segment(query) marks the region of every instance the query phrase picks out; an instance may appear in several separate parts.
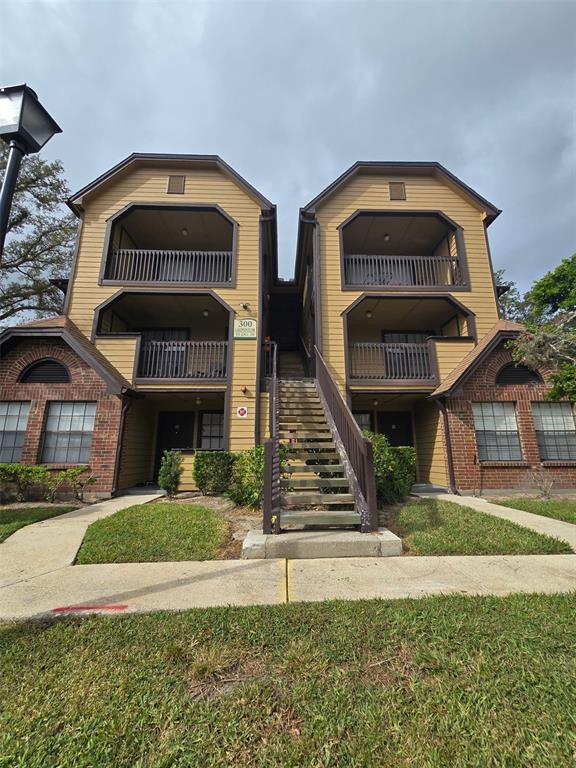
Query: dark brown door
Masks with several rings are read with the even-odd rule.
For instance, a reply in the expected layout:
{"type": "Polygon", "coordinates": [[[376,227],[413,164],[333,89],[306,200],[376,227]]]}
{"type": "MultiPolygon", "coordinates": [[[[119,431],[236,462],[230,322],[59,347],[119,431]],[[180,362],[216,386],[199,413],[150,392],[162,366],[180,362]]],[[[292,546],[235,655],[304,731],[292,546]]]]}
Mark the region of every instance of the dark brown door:
{"type": "Polygon", "coordinates": [[[391,446],[412,446],[414,443],[413,439],[412,420],[411,412],[379,412],[377,416],[378,432],[386,436],[391,446]]]}
{"type": "Polygon", "coordinates": [[[158,416],[158,423],[156,447],[155,476],[157,475],[163,451],[172,449],[179,450],[193,450],[194,421],[195,415],[193,412],[160,412],[158,416]]]}

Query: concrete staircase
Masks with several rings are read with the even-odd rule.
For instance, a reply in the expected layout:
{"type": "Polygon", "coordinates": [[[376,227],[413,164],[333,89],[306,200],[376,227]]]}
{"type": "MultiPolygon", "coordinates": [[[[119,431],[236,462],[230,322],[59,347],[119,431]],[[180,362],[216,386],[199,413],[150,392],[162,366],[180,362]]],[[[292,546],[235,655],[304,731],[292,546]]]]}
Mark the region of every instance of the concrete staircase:
{"type": "Polygon", "coordinates": [[[280,378],[278,382],[279,406],[279,439],[284,452],[284,458],[281,465],[280,524],[282,529],[307,526],[359,526],[361,517],[355,508],[355,502],[320,399],[313,379],[280,378]]]}

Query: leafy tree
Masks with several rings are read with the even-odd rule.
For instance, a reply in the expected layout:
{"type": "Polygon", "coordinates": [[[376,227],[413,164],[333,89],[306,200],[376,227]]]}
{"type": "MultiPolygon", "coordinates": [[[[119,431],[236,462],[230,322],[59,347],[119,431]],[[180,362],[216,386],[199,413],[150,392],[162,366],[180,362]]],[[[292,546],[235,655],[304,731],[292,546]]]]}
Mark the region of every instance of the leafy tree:
{"type": "Polygon", "coordinates": [[[554,318],[564,313],[572,313],[576,308],[576,253],[570,257],[566,258],[554,269],[535,282],[525,297],[529,311],[529,317],[532,321],[541,322],[554,318]]]}
{"type": "MultiPolygon", "coordinates": [[[[48,162],[36,155],[24,156],[13,200],[6,241],[0,267],[0,324],[8,320],[12,322],[25,320],[27,312],[37,316],[47,316],[60,312],[62,304],[62,292],[49,280],[68,277],[76,228],[76,220],[72,214],[66,212],[62,204],[69,192],[60,161],[48,162]]],[[[0,141],[0,174],[3,178],[7,163],[8,147],[0,141]]]]}
{"type": "Polygon", "coordinates": [[[522,296],[514,281],[506,279],[505,274],[506,269],[499,269],[494,274],[496,285],[503,286],[507,288],[506,292],[498,296],[498,303],[501,317],[505,319],[521,322],[525,319],[527,311],[527,306],[525,300],[522,296]]]}

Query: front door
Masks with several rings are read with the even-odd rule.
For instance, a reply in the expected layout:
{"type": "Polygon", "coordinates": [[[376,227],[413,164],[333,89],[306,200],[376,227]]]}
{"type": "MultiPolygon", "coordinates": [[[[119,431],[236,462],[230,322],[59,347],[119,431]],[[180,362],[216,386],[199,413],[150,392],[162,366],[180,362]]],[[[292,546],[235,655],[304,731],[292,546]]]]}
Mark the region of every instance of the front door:
{"type": "Polygon", "coordinates": [[[414,442],[413,438],[412,419],[412,414],[409,412],[379,412],[377,416],[378,432],[386,436],[391,446],[413,446],[414,442]]]}
{"type": "Polygon", "coordinates": [[[158,422],[156,448],[155,476],[157,476],[163,451],[172,449],[179,450],[192,450],[194,446],[193,444],[194,434],[194,420],[195,416],[194,412],[160,412],[158,415],[158,422]]]}

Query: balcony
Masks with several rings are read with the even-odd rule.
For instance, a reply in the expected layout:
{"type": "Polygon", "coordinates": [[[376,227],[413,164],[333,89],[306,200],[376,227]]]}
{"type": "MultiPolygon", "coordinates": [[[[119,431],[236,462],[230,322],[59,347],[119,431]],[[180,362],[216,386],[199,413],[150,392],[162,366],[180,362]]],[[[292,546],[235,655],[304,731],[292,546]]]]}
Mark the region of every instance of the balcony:
{"type": "Polygon", "coordinates": [[[420,288],[451,289],[466,286],[467,282],[464,257],[464,243],[461,229],[439,212],[410,212],[360,211],[341,227],[342,269],[342,283],[344,288],[381,288],[394,287],[407,289],[420,288]]]}
{"type": "Polygon", "coordinates": [[[179,379],[209,381],[222,381],[226,379],[227,373],[227,365],[228,343],[223,341],[188,341],[170,340],[168,341],[144,341],[141,345],[138,366],[138,378],[147,379],[179,379]]]}
{"type": "Polygon", "coordinates": [[[104,279],[122,282],[134,282],[157,283],[161,282],[220,285],[229,285],[232,279],[232,251],[200,251],[133,249],[124,248],[111,250],[104,279]]]}
{"type": "Polygon", "coordinates": [[[386,343],[356,342],[349,345],[349,374],[351,379],[358,383],[365,381],[378,382],[383,384],[410,383],[432,386],[436,380],[430,345],[426,343],[386,343]]]}

